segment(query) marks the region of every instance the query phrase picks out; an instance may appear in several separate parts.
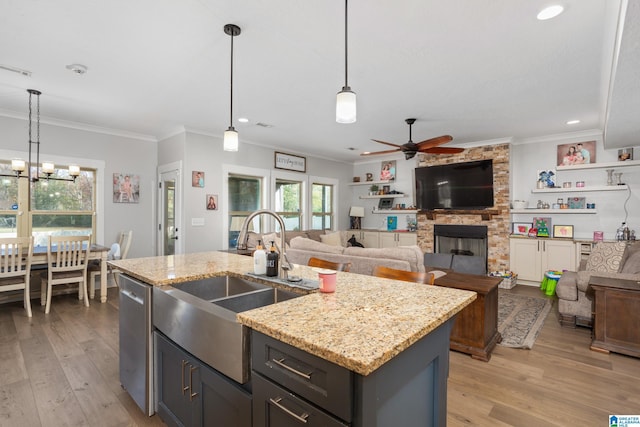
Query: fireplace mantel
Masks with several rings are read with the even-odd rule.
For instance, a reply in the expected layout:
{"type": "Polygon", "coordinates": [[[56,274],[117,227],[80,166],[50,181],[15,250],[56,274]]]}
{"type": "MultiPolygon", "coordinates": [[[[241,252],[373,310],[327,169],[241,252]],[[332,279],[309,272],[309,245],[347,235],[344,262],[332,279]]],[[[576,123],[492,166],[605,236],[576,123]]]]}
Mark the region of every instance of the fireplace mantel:
{"type": "Polygon", "coordinates": [[[435,220],[437,215],[474,215],[481,216],[482,220],[492,220],[494,215],[500,215],[501,211],[497,209],[473,210],[454,210],[442,209],[440,210],[432,210],[422,211],[420,212],[426,214],[427,219],[431,220],[435,220]]]}

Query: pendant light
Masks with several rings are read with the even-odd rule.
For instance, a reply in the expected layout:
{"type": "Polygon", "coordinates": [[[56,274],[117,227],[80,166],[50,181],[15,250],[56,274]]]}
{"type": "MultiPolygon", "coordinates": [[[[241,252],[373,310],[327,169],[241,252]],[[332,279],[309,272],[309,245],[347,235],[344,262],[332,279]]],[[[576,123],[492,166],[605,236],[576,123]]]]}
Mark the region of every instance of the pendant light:
{"type": "Polygon", "coordinates": [[[224,32],[231,37],[230,84],[230,124],[228,129],[224,132],[223,147],[224,151],[229,151],[234,152],[238,151],[238,134],[233,125],[233,38],[241,33],[241,28],[233,24],[228,24],[224,26],[224,32]]]}
{"type": "Polygon", "coordinates": [[[348,48],[347,44],[348,36],[348,18],[347,14],[348,4],[348,0],[345,0],[345,84],[341,91],[337,93],[336,110],[336,121],[339,123],[352,123],[356,122],[356,94],[351,89],[348,84],[348,48]]]}
{"type": "Polygon", "coordinates": [[[28,115],[28,163],[21,159],[13,159],[11,163],[12,170],[16,175],[11,175],[1,174],[0,176],[14,176],[17,178],[28,178],[30,182],[35,182],[40,180],[40,171],[45,175],[47,180],[71,181],[75,182],[80,173],[80,168],[76,165],[70,165],[68,172],[70,178],[51,177],[55,170],[55,165],[51,162],[44,160],[40,166],[40,98],[41,92],[34,89],[26,89],[29,94],[28,115]],[[33,137],[34,124],[33,121],[33,99],[34,95],[36,99],[35,141],[33,137]],[[35,165],[32,161],[33,145],[35,145],[35,165]],[[32,168],[36,171],[32,174],[32,168]],[[22,172],[26,172],[25,176],[22,172]]]}

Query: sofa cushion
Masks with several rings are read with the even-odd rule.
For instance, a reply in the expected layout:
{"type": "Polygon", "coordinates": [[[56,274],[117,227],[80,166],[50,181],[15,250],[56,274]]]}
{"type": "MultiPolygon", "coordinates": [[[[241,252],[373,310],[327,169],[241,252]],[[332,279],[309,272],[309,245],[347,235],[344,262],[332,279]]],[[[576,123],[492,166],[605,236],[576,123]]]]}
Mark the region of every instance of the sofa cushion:
{"type": "Polygon", "coordinates": [[[329,233],[321,235],[320,236],[320,240],[321,242],[329,245],[338,246],[343,246],[342,243],[341,238],[341,234],[338,230],[338,232],[329,233]]]}
{"type": "Polygon", "coordinates": [[[593,272],[602,272],[609,273],[618,272],[620,268],[620,262],[624,253],[626,244],[623,242],[599,242],[593,249],[587,261],[586,270],[593,272]]]}
{"type": "MultiPolygon", "coordinates": [[[[285,242],[290,245],[290,242],[293,238],[298,237],[303,237],[308,238],[309,236],[307,232],[308,231],[291,231],[287,230],[286,232],[285,230],[285,242]]],[[[319,239],[315,239],[318,240],[319,242],[319,239]]]]}
{"type": "Polygon", "coordinates": [[[306,232],[306,236],[302,236],[304,237],[308,237],[309,239],[321,242],[321,237],[326,233],[325,230],[307,230],[306,232]]]}
{"type": "Polygon", "coordinates": [[[640,253],[640,241],[630,241],[626,246],[620,265],[620,273],[640,273],[640,258],[637,257],[640,253]]]}
{"type": "Polygon", "coordinates": [[[424,256],[421,250],[418,246],[398,246],[400,247],[386,248],[370,248],[350,247],[344,248],[344,254],[363,257],[392,259],[405,260],[409,262],[411,271],[415,271],[424,272],[424,256]]]}
{"type": "Polygon", "coordinates": [[[320,253],[327,253],[342,254],[345,249],[341,246],[336,246],[327,244],[306,238],[302,237],[294,237],[290,242],[290,247],[293,249],[298,249],[317,252],[320,253]]]}

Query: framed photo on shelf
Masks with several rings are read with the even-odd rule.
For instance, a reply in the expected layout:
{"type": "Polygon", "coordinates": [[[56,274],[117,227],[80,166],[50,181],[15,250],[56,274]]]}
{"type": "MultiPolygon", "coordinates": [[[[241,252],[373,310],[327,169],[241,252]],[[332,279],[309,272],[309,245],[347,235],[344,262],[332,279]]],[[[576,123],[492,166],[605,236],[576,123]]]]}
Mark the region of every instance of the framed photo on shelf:
{"type": "Polygon", "coordinates": [[[515,235],[519,235],[526,236],[528,235],[529,231],[532,227],[532,223],[514,222],[512,224],[512,234],[515,235]]]}
{"type": "Polygon", "coordinates": [[[537,229],[537,237],[549,237],[551,228],[551,217],[533,217],[533,227],[537,229]]]}
{"type": "Polygon", "coordinates": [[[556,238],[565,238],[572,239],[574,234],[574,227],[571,225],[554,225],[553,228],[553,237],[556,238]]]}

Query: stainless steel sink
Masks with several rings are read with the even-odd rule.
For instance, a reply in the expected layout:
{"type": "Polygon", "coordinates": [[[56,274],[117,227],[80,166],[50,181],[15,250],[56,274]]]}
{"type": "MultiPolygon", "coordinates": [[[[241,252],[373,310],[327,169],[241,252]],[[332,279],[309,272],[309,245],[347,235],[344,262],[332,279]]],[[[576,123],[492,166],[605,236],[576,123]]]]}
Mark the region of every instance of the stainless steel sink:
{"type": "Polygon", "coordinates": [[[242,294],[214,301],[212,303],[231,311],[237,313],[265,306],[297,297],[297,294],[279,289],[270,288],[259,291],[242,294]]]}
{"type": "Polygon", "coordinates": [[[207,301],[218,299],[242,293],[249,292],[260,289],[264,289],[268,286],[254,282],[245,280],[241,278],[232,276],[219,276],[200,280],[181,283],[173,285],[172,287],[207,301]]]}
{"type": "Polygon", "coordinates": [[[218,277],[162,287],[154,287],[152,319],[155,327],[177,344],[207,364],[242,385],[250,380],[250,352],[249,329],[236,321],[236,313],[265,306],[296,297],[300,295],[266,285],[230,276],[218,277]]]}

